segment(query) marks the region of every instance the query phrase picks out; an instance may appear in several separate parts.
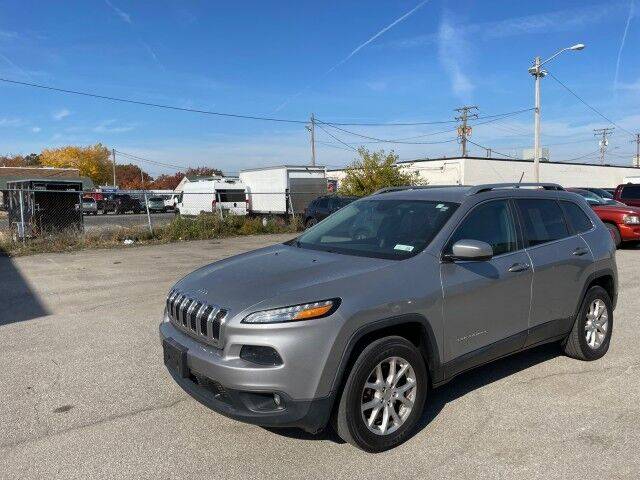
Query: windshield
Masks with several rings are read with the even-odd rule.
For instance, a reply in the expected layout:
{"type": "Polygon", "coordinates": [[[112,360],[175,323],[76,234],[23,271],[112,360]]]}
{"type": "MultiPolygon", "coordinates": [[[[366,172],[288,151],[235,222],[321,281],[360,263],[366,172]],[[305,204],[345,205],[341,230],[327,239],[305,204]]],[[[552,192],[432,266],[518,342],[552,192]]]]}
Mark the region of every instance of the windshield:
{"type": "Polygon", "coordinates": [[[436,201],[363,199],[350,204],[306,232],[288,244],[300,247],[353,255],[393,259],[403,259],[414,255],[424,249],[457,208],[458,204],[436,201]]]}
{"type": "Polygon", "coordinates": [[[585,198],[587,202],[591,205],[618,205],[618,202],[612,199],[602,197],[596,194],[591,191],[583,190],[579,190],[574,193],[577,193],[585,198]]]}

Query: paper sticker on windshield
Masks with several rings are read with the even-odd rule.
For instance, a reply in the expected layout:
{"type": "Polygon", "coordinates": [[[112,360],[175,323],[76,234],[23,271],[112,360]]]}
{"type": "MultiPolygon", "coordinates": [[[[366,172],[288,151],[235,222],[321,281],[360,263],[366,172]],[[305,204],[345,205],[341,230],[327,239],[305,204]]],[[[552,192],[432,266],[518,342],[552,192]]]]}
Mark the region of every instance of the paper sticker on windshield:
{"type": "Polygon", "coordinates": [[[449,207],[447,205],[440,203],[436,205],[436,209],[438,209],[444,211],[448,210],[449,207]]]}
{"type": "Polygon", "coordinates": [[[415,248],[413,246],[400,244],[396,244],[394,248],[394,250],[398,250],[410,252],[415,248]]]}

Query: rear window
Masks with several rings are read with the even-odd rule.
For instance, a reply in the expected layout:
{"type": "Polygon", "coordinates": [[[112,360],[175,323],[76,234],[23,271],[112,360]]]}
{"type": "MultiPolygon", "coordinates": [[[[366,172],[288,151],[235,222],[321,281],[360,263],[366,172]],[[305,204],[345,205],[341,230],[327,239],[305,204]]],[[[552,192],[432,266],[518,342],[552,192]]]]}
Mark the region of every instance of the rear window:
{"type": "Polygon", "coordinates": [[[150,197],[149,200],[152,201],[163,201],[165,200],[161,197],[150,197]]]}
{"type": "Polygon", "coordinates": [[[246,195],[244,190],[218,190],[217,192],[220,198],[220,202],[244,202],[246,199],[246,195]]]}
{"type": "Polygon", "coordinates": [[[640,185],[630,185],[626,186],[623,186],[620,194],[620,198],[627,199],[631,199],[640,198],[640,185]]]}
{"type": "Polygon", "coordinates": [[[590,219],[578,205],[572,202],[562,201],[560,203],[568,221],[576,233],[582,233],[591,229],[593,225],[590,219]]]}
{"type": "Polygon", "coordinates": [[[524,234],[530,246],[533,246],[560,239],[570,236],[561,208],[555,200],[537,199],[518,199],[516,202],[521,216],[524,229],[524,234]]]}

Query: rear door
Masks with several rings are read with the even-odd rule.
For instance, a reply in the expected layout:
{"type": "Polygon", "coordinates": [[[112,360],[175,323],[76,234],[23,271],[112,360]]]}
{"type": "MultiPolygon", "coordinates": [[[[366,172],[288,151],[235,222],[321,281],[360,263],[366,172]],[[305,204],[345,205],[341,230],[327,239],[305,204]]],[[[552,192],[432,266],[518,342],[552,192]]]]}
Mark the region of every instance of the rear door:
{"type": "Polygon", "coordinates": [[[519,238],[513,209],[509,201],[502,199],[481,203],[468,213],[457,228],[445,248],[444,253],[449,253],[454,242],[464,239],[479,240],[490,244],[494,251],[494,257],[487,261],[456,261],[441,264],[441,277],[444,301],[445,357],[451,363],[447,373],[451,375],[475,365],[521,348],[525,341],[529,315],[532,275],[528,257],[519,238]]]}
{"type": "Polygon", "coordinates": [[[330,214],[329,207],[329,198],[323,197],[316,200],[315,205],[315,218],[319,221],[323,220],[330,214]]]}
{"type": "Polygon", "coordinates": [[[529,324],[530,332],[526,343],[533,344],[556,335],[568,332],[572,325],[573,319],[585,279],[593,260],[590,249],[578,233],[568,224],[559,202],[553,199],[532,198],[515,200],[520,217],[525,241],[527,246],[526,250],[531,260],[533,271],[532,303],[529,324]]]}
{"type": "Polygon", "coordinates": [[[246,194],[245,189],[221,189],[217,191],[217,195],[220,201],[221,207],[223,211],[228,212],[234,215],[247,215],[246,194]]]}

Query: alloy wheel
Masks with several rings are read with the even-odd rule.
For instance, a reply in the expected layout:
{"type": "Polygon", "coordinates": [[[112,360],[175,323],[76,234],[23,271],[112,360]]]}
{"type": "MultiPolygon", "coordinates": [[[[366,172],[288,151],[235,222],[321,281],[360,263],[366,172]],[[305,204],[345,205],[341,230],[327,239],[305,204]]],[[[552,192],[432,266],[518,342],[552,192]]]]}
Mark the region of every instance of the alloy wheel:
{"type": "Polygon", "coordinates": [[[585,326],[585,336],[587,345],[594,350],[599,348],[601,346],[607,335],[609,323],[609,317],[606,305],[601,299],[595,299],[590,305],[586,316],[587,320],[585,326]]]}
{"type": "Polygon", "coordinates": [[[378,364],[369,375],[363,389],[361,400],[361,406],[362,418],[369,430],[377,435],[388,435],[399,429],[405,422],[411,413],[416,398],[418,386],[414,369],[408,361],[400,357],[389,357],[378,364]]]}

